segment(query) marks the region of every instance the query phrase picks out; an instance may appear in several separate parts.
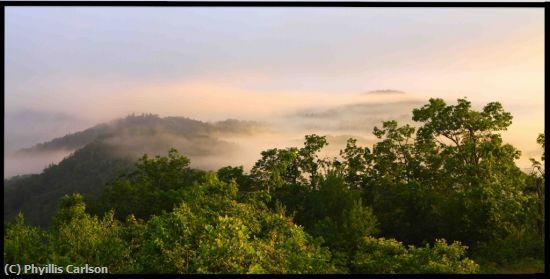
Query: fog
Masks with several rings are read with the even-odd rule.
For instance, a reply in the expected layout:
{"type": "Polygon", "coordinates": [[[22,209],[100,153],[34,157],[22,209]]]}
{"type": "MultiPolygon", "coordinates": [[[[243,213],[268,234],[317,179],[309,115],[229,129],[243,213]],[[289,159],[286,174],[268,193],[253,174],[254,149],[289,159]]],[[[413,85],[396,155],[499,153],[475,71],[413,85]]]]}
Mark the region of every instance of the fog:
{"type": "Polygon", "coordinates": [[[69,151],[55,151],[29,155],[20,155],[16,156],[12,155],[5,155],[4,160],[4,178],[8,178],[15,175],[19,175],[39,173],[46,167],[51,164],[56,164],[73,152],[69,151]]]}
{"type": "MultiPolygon", "coordinates": [[[[285,109],[266,117],[257,117],[262,120],[257,122],[248,121],[228,120],[220,122],[195,122],[200,124],[174,126],[155,124],[128,126],[120,125],[122,120],[107,122],[113,135],[103,141],[117,148],[117,156],[129,156],[135,160],[145,154],[151,156],[166,155],[169,148],[175,148],[190,159],[192,167],[208,170],[215,170],[228,165],[236,166],[241,165],[248,171],[261,156],[262,151],[273,148],[302,147],[305,135],[312,134],[326,136],[329,144],[321,152],[319,156],[329,158],[338,157],[340,150],[344,149],[348,138],[356,138],[359,145],[371,148],[378,141],[372,133],[373,128],[388,120],[397,120],[400,125],[409,124],[417,126],[412,120],[412,109],[420,107],[428,101],[415,98],[403,91],[393,91],[382,98],[379,94],[359,94],[348,96],[339,102],[332,100],[333,106],[321,101],[317,107],[309,105],[294,109],[285,109]],[[345,102],[353,99],[353,103],[345,102]]],[[[56,149],[49,147],[44,151],[36,146],[25,153],[16,155],[8,152],[5,156],[5,177],[22,174],[39,173],[43,168],[52,163],[57,163],[74,151],[62,148],[56,149]]],[[[517,163],[524,169],[530,166],[529,157],[540,157],[541,151],[534,143],[534,149],[523,150],[523,156],[517,163]]],[[[520,137],[514,136],[514,125],[510,131],[504,133],[505,139],[520,148],[514,143],[525,141],[520,137]]],[[[163,118],[175,121],[180,118],[163,118]]],[[[482,105],[473,105],[480,110],[482,105]]]]}
{"type": "Polygon", "coordinates": [[[397,120],[401,123],[411,123],[411,109],[427,102],[430,97],[440,97],[452,105],[458,98],[467,97],[478,110],[490,101],[499,101],[514,117],[513,124],[503,137],[523,152],[518,164],[528,168],[528,157],[539,157],[542,152],[534,140],[544,129],[544,13],[543,9],[440,8],[182,8],[60,7],[7,7],[5,13],[5,86],[4,177],[38,171],[51,162],[57,162],[73,150],[58,151],[33,158],[13,158],[13,152],[134,113],[155,113],[162,117],[182,116],[207,122],[235,119],[261,122],[266,129],[245,133],[210,133],[205,141],[161,133],[154,144],[151,140],[120,136],[111,140],[139,152],[161,153],[165,145],[176,145],[191,157],[193,166],[212,169],[228,164],[250,166],[259,158],[262,150],[274,147],[301,146],[305,134],[328,135],[327,156],[334,156],[349,136],[360,138],[360,144],[373,144],[372,128],[385,120],[397,120]]]}
{"type": "MultiPolygon", "coordinates": [[[[249,121],[229,120],[211,123],[209,130],[197,124],[171,127],[167,123],[163,125],[147,123],[142,126],[121,125],[122,120],[108,122],[107,134],[116,133],[103,141],[118,148],[119,156],[130,156],[135,159],[144,154],[151,156],[166,154],[169,148],[175,148],[191,159],[193,167],[212,170],[229,165],[243,165],[248,171],[260,157],[262,151],[272,148],[301,147],[306,134],[316,134],[326,136],[329,143],[321,155],[331,157],[338,156],[340,150],[344,148],[348,137],[356,138],[360,144],[371,145],[376,141],[371,133],[374,125],[380,125],[383,120],[396,119],[406,123],[410,122],[410,110],[423,103],[404,96],[397,98],[388,98],[384,101],[379,98],[357,94],[357,96],[347,96],[341,100],[330,100],[334,105],[328,105],[329,101],[319,102],[318,107],[304,106],[300,108],[279,110],[279,112],[257,117],[260,121],[255,122],[249,121]],[[355,100],[359,103],[349,103],[348,100],[355,100]]],[[[75,150],[63,144],[63,139],[57,139],[55,144],[50,143],[42,146],[31,145],[23,146],[15,152],[5,152],[5,177],[21,174],[38,173],[47,165],[58,162],[75,150]]],[[[47,140],[36,141],[42,144],[54,138],[53,136],[47,140]]],[[[58,127],[62,126],[64,117],[58,122],[58,127]]],[[[66,136],[62,130],[56,137],[66,136]]],[[[170,118],[177,123],[177,118],[170,118]]],[[[87,133],[93,135],[97,133],[87,133]]]]}
{"type": "Polygon", "coordinates": [[[63,113],[23,109],[18,111],[7,113],[4,119],[5,128],[4,145],[4,150],[5,154],[10,154],[20,149],[29,147],[35,144],[51,140],[56,137],[75,132],[87,128],[93,124],[88,121],[77,116],[68,115],[63,113]]]}

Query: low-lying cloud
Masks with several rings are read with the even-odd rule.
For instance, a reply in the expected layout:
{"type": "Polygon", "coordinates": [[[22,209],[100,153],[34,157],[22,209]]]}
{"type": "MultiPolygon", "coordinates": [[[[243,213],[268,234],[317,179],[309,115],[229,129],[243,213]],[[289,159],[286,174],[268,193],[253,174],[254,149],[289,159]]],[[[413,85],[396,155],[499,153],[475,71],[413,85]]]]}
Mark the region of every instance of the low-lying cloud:
{"type": "Polygon", "coordinates": [[[380,126],[383,121],[394,120],[407,123],[411,122],[412,113],[411,112],[413,108],[421,106],[423,102],[415,100],[405,100],[401,101],[384,103],[359,103],[340,106],[324,109],[319,109],[315,108],[303,110],[287,116],[288,121],[295,127],[295,130],[314,130],[316,129],[333,133],[340,132],[370,133],[375,126],[380,126]]]}
{"type": "Polygon", "coordinates": [[[399,94],[397,95],[405,94],[405,92],[403,91],[391,89],[381,89],[377,90],[372,90],[365,93],[368,94],[385,95],[394,95],[399,94]]]}
{"type": "MultiPolygon", "coordinates": [[[[373,127],[381,125],[383,121],[396,120],[400,124],[412,124],[412,109],[423,106],[427,101],[414,98],[405,94],[356,94],[346,102],[341,100],[330,105],[330,100],[313,102],[310,106],[296,106],[291,110],[258,114],[259,121],[243,121],[236,119],[230,119],[214,122],[204,122],[180,116],[162,117],[153,117],[144,122],[137,121],[133,124],[123,119],[109,122],[105,125],[96,127],[107,127],[87,135],[95,135],[103,141],[117,148],[120,156],[130,156],[136,159],[146,153],[151,156],[166,154],[169,148],[175,148],[191,159],[191,165],[196,168],[214,170],[227,165],[243,165],[248,171],[260,157],[263,150],[274,148],[299,147],[303,145],[305,135],[314,134],[326,136],[329,144],[322,152],[321,156],[338,157],[339,151],[345,148],[347,139],[352,138],[358,139],[358,145],[371,147],[378,141],[372,134],[373,127]]],[[[30,148],[23,156],[5,156],[5,177],[19,174],[38,173],[49,164],[58,162],[75,150],[78,142],[71,141],[72,149],[63,144],[68,140],[63,138],[30,148]]],[[[528,167],[528,162],[524,155],[519,163],[524,167],[528,167]]],[[[532,146],[528,155],[537,154],[532,146]]],[[[97,139],[90,137],[89,142],[97,139]]]]}

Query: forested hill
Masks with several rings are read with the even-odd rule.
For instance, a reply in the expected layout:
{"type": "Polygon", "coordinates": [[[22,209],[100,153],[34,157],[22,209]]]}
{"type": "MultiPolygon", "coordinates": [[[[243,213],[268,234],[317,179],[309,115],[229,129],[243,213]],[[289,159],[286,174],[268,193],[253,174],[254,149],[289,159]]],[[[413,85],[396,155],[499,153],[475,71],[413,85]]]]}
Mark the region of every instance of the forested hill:
{"type": "Polygon", "coordinates": [[[225,133],[234,134],[248,134],[263,128],[261,123],[249,121],[240,121],[232,119],[211,123],[199,121],[184,117],[168,117],[162,118],[154,114],[146,114],[136,115],[132,114],[124,118],[115,120],[108,123],[102,123],[82,131],[56,138],[50,141],[38,144],[32,147],[23,149],[16,153],[20,155],[26,155],[38,152],[44,152],[62,150],[75,150],[84,146],[99,138],[113,138],[125,136],[140,137],[148,137],[162,135],[171,135],[188,138],[209,137],[225,133]]]}
{"type": "Polygon", "coordinates": [[[142,115],[133,115],[107,123],[100,124],[86,130],[55,139],[18,152],[16,156],[28,156],[60,150],[77,150],[58,164],[52,165],[39,174],[17,176],[4,181],[4,222],[10,221],[20,211],[24,213],[29,223],[42,226],[48,225],[55,210],[57,202],[63,195],[79,192],[86,197],[94,197],[101,193],[109,181],[132,167],[135,160],[146,153],[150,155],[165,153],[169,148],[175,147],[198,161],[204,156],[216,154],[220,156],[233,152],[235,146],[221,139],[224,135],[241,134],[250,134],[262,128],[261,123],[231,120],[209,123],[182,117],[161,117],[150,114],[142,115]]]}
{"type": "Polygon", "coordinates": [[[30,175],[4,180],[4,222],[12,220],[18,212],[22,212],[30,224],[38,225],[44,227],[48,225],[55,210],[59,199],[65,195],[78,192],[88,197],[94,197],[102,193],[107,183],[119,175],[132,169],[133,161],[132,159],[113,156],[113,147],[100,141],[96,140],[75,152],[58,164],[49,166],[40,174],[30,175]]]}

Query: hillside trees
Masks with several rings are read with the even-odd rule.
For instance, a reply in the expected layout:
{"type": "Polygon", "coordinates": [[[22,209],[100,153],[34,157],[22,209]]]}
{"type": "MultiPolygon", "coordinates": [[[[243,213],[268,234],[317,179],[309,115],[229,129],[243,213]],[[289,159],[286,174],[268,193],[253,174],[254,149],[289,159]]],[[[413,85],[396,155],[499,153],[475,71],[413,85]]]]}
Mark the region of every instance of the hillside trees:
{"type": "Polygon", "coordinates": [[[100,141],[95,141],[76,151],[58,164],[48,167],[40,175],[31,175],[17,180],[4,187],[4,221],[12,220],[19,211],[24,213],[26,222],[46,228],[50,223],[57,209],[57,201],[67,194],[79,193],[89,199],[94,199],[101,195],[106,188],[106,185],[119,175],[129,172],[134,168],[133,160],[126,157],[116,156],[115,148],[100,141]]]}
{"type": "MultiPolygon", "coordinates": [[[[315,134],[306,136],[302,147],[265,150],[248,175],[241,167],[226,166],[215,172],[192,169],[188,158],[171,149],[166,156],[142,157],[128,174],[116,178],[98,199],[84,199],[81,195],[64,196],[53,221],[48,231],[25,225],[21,214],[4,232],[4,261],[9,262],[91,263],[108,266],[112,272],[151,273],[476,273],[480,267],[468,257],[506,264],[521,258],[544,258],[544,169],[542,163],[533,159],[533,172],[525,174],[514,163],[521,153],[512,146],[504,143],[500,134],[511,125],[512,116],[498,103],[489,103],[478,112],[466,99],[459,99],[456,105],[449,105],[440,99],[430,99],[429,103],[412,111],[417,125],[400,125],[395,121],[386,121],[372,131],[379,141],[371,147],[360,147],[355,139],[349,139],[339,158],[321,158],[318,153],[328,144],[326,138],[315,134]]],[[[544,133],[536,139],[544,150],[544,133]]]]}
{"type": "MultiPolygon", "coordinates": [[[[5,246],[4,259],[8,263],[31,262],[46,262],[60,265],[85,263],[108,267],[111,272],[152,273],[325,273],[338,271],[332,264],[329,250],[320,246],[318,241],[306,233],[281,211],[271,211],[260,199],[239,201],[237,186],[234,181],[227,183],[218,179],[215,173],[206,173],[203,182],[190,185],[177,184],[187,189],[175,207],[169,211],[156,207],[152,215],[137,220],[132,213],[121,221],[114,218],[114,211],[109,210],[100,218],[86,212],[84,200],[80,195],[66,196],[61,200],[58,211],[48,231],[24,225],[21,217],[14,223],[9,225],[4,235],[5,246]]],[[[186,160],[175,151],[170,151],[169,156],[142,160],[138,164],[143,176],[137,182],[159,179],[159,174],[147,171],[167,167],[165,175],[186,170],[186,160]]],[[[154,192],[161,192],[165,189],[177,187],[158,183],[166,187],[148,189],[154,192]]],[[[107,207],[116,208],[120,201],[114,199],[112,203],[105,203],[107,207]]],[[[175,177],[161,176],[166,181],[181,182],[175,177]]]]}
{"type": "Polygon", "coordinates": [[[93,201],[93,207],[90,211],[97,214],[101,214],[111,209],[115,209],[115,216],[120,220],[124,220],[128,215],[132,214],[138,218],[145,219],[154,214],[159,213],[163,210],[169,211],[179,202],[183,199],[187,192],[194,183],[198,183],[204,180],[205,171],[192,169],[188,166],[190,162],[188,158],[179,154],[176,149],[170,149],[167,157],[161,156],[150,158],[146,154],[137,161],[135,170],[127,175],[115,179],[99,198],[97,201],[93,201]]]}

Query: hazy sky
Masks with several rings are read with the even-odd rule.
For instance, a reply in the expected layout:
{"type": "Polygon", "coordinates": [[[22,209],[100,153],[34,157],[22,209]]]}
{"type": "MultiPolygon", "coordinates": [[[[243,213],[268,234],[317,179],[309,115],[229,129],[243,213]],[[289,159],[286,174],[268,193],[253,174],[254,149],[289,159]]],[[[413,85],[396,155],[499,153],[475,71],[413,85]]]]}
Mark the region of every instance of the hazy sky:
{"type": "MultiPolygon", "coordinates": [[[[5,107],[7,116],[25,112],[54,114],[81,120],[83,126],[133,113],[152,112],[162,116],[179,115],[208,121],[232,118],[269,121],[308,108],[328,108],[366,102],[388,102],[384,99],[366,99],[364,92],[383,89],[394,89],[406,92],[400,98],[425,102],[431,97],[441,97],[451,102],[466,96],[478,108],[490,101],[499,101],[514,115],[514,123],[505,138],[530,156],[537,156],[536,135],[544,130],[544,10],[540,8],[238,8],[50,7],[5,7],[5,107]]],[[[11,124],[7,122],[6,138],[19,132],[16,116],[11,124]]]]}

